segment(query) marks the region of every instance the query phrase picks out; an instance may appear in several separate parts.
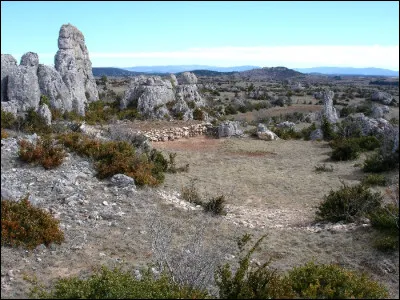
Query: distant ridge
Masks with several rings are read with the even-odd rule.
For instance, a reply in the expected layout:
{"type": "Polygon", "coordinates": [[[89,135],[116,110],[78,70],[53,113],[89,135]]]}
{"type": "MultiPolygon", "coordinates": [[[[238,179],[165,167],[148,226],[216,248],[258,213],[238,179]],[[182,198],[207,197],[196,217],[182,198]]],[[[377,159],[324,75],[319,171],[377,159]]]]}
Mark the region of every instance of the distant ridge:
{"type": "Polygon", "coordinates": [[[195,71],[203,70],[221,72],[239,72],[254,69],[260,68],[261,67],[248,65],[246,66],[222,67],[211,66],[203,65],[171,65],[167,66],[142,66],[122,68],[125,70],[137,72],[150,73],[178,73],[188,71],[192,71],[197,70],[195,71]]]}
{"type": "Polygon", "coordinates": [[[386,69],[378,68],[364,68],[342,67],[315,67],[311,68],[295,68],[294,70],[304,73],[308,74],[312,73],[316,74],[316,73],[328,75],[358,75],[363,76],[361,75],[370,76],[399,76],[399,71],[395,71],[386,69]]]}

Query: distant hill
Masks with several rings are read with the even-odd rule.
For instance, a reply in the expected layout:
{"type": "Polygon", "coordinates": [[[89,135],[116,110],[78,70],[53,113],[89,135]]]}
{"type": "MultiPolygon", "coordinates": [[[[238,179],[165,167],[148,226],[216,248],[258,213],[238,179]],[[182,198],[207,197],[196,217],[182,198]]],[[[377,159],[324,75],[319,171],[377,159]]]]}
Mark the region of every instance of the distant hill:
{"type": "MultiPolygon", "coordinates": [[[[223,72],[207,70],[194,70],[190,72],[194,73],[197,76],[207,76],[211,77],[213,76],[230,75],[239,73],[237,72],[223,72]]],[[[174,74],[178,76],[182,74],[184,72],[179,72],[179,73],[174,74]]]]}
{"type": "Polygon", "coordinates": [[[93,67],[92,70],[94,76],[131,76],[140,75],[140,74],[122,69],[118,68],[106,67],[93,67]]]}
{"type": "Polygon", "coordinates": [[[285,67],[270,67],[272,68],[264,67],[266,68],[255,69],[247,71],[239,72],[240,76],[241,76],[253,79],[264,79],[283,80],[297,77],[297,78],[301,77],[305,77],[305,74],[302,73],[285,67]]]}
{"type": "Polygon", "coordinates": [[[188,71],[192,71],[197,70],[195,71],[203,70],[221,72],[237,72],[249,70],[259,68],[258,66],[243,66],[225,67],[221,67],[202,65],[171,65],[169,66],[148,66],[128,67],[123,69],[130,71],[148,73],[178,73],[188,71]]]}
{"type": "Polygon", "coordinates": [[[399,76],[399,71],[394,71],[386,69],[376,68],[363,68],[341,67],[315,67],[311,68],[295,68],[294,70],[304,73],[310,74],[311,73],[315,74],[316,73],[328,75],[355,75],[378,76],[399,76]]]}

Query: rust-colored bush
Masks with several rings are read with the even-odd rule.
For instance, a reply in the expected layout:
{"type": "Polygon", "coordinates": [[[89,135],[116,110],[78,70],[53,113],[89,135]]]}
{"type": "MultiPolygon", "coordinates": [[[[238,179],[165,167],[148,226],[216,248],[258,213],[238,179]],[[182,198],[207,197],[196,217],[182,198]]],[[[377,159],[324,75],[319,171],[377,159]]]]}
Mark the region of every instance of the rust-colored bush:
{"type": "Polygon", "coordinates": [[[22,246],[28,249],[32,249],[41,244],[43,244],[47,246],[52,243],[62,244],[60,243],[64,241],[64,234],[59,228],[59,221],[50,214],[42,209],[32,206],[28,199],[28,196],[27,196],[19,201],[1,200],[1,245],[6,245],[14,247],[22,246]]]}
{"type": "Polygon", "coordinates": [[[36,145],[26,140],[19,141],[20,150],[19,151],[19,158],[24,161],[30,163],[40,163],[46,169],[50,169],[55,168],[62,164],[63,160],[65,156],[65,153],[61,146],[54,145],[52,140],[48,138],[44,139],[39,139],[36,141],[36,145]]]}

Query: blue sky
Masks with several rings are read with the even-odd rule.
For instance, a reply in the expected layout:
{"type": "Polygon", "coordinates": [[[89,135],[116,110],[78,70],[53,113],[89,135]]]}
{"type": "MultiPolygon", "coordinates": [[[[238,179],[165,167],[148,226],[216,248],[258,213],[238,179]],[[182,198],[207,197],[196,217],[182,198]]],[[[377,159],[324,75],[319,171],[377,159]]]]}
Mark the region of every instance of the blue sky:
{"type": "Polygon", "coordinates": [[[1,54],[11,54],[19,61],[22,54],[31,51],[39,54],[40,63],[52,65],[57,49],[58,32],[62,24],[70,23],[78,28],[84,35],[93,67],[127,67],[149,65],[179,65],[196,64],[222,66],[257,65],[262,67],[283,66],[295,68],[326,66],[377,67],[399,70],[399,1],[321,2],[224,2],[209,2],[173,1],[113,2],[55,1],[51,2],[31,1],[1,1],[1,54]]]}

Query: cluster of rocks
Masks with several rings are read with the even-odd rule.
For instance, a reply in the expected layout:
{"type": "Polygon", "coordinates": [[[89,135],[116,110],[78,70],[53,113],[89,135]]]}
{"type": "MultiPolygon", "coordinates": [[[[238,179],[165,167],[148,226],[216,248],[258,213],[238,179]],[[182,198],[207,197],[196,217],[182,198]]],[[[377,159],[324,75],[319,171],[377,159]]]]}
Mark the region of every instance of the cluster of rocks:
{"type": "Polygon", "coordinates": [[[164,79],[159,76],[149,76],[151,77],[141,76],[137,77],[131,80],[129,88],[125,92],[124,96],[120,103],[120,108],[124,109],[128,107],[135,107],[143,115],[149,118],[156,119],[168,119],[174,116],[178,116],[185,121],[193,118],[193,111],[197,108],[204,107],[205,103],[198,91],[197,82],[197,78],[194,73],[184,72],[181,77],[181,82],[179,83],[175,75],[171,74],[169,78],[164,79]]]}
{"type": "Polygon", "coordinates": [[[193,124],[188,126],[182,127],[174,127],[166,129],[159,130],[155,129],[149,131],[141,132],[144,136],[148,138],[150,142],[169,141],[173,141],[178,139],[185,138],[193,137],[205,134],[209,134],[213,126],[211,123],[205,123],[201,124],[193,124]]]}
{"type": "Polygon", "coordinates": [[[55,67],[39,64],[39,58],[36,53],[30,52],[23,55],[18,66],[15,58],[8,54],[1,54],[1,108],[15,115],[23,115],[28,109],[33,109],[43,116],[48,124],[51,122],[51,114],[47,103],[41,103],[41,96],[45,96],[48,98],[50,107],[60,110],[61,112],[70,111],[74,111],[81,115],[85,115],[85,107],[88,102],[98,101],[98,90],[93,76],[91,63],[83,35],[77,28],[70,24],[63,25],[59,31],[58,46],[59,49],[55,56],[55,67]]]}
{"type": "Polygon", "coordinates": [[[371,96],[371,100],[379,102],[385,105],[393,105],[395,101],[394,99],[389,93],[380,91],[374,91],[371,96]]]}
{"type": "Polygon", "coordinates": [[[239,122],[237,121],[227,121],[223,122],[218,126],[217,133],[218,138],[230,137],[234,136],[235,137],[239,137],[243,135],[243,131],[239,128],[239,122]]]}

